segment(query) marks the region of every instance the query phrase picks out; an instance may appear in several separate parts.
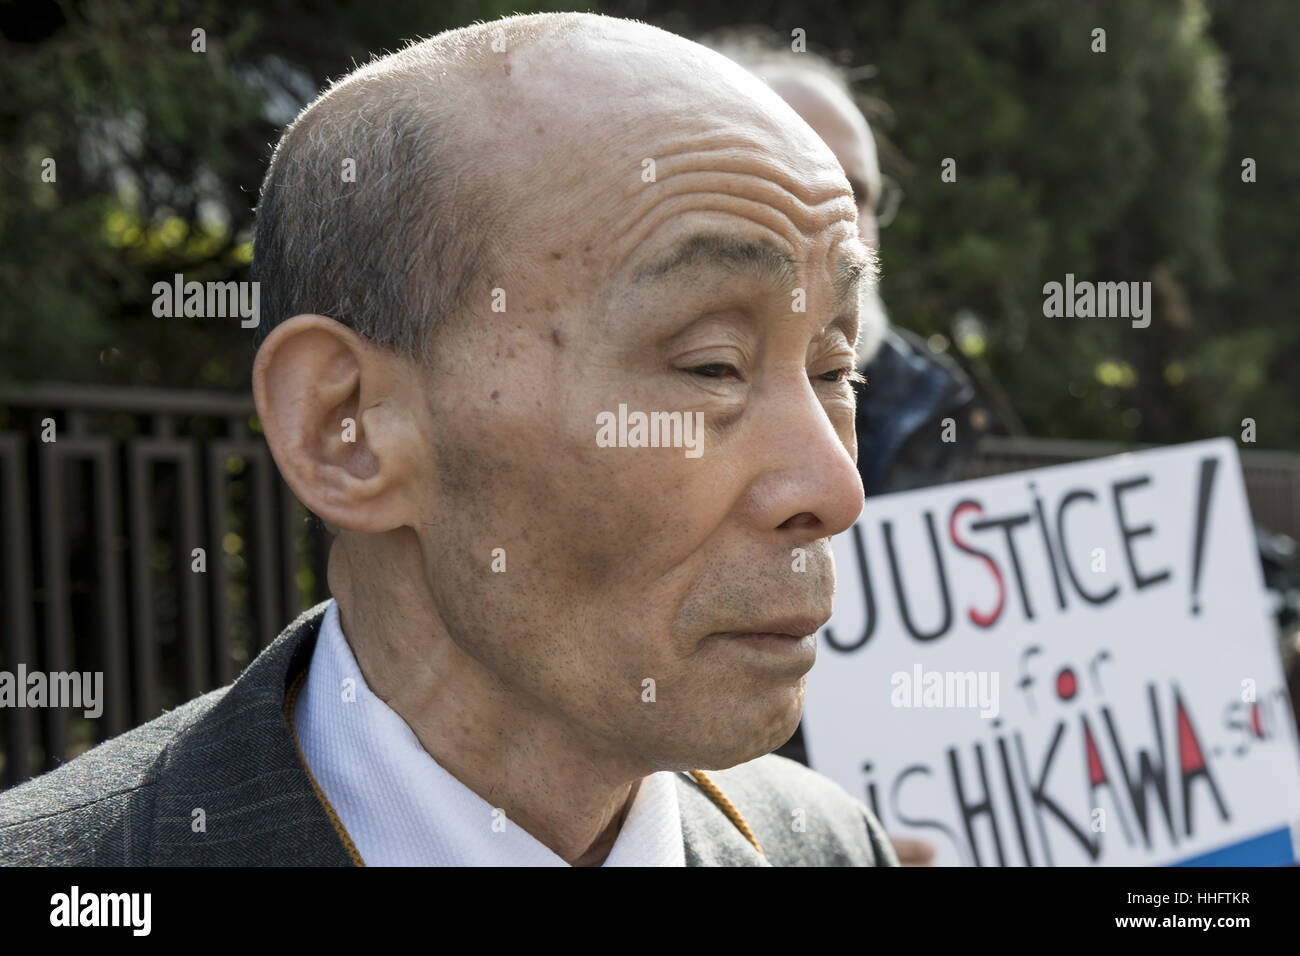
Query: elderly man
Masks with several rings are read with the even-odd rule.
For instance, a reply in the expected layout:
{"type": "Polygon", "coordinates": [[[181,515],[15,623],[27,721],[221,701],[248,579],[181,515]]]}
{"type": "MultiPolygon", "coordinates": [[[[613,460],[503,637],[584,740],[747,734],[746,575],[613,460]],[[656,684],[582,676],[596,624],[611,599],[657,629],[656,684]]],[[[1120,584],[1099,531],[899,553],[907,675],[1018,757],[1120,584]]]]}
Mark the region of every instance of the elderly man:
{"type": "Polygon", "coordinates": [[[853,374],[861,292],[874,280],[874,259],[857,234],[853,195],[833,155],[775,94],[743,70],[707,49],[643,25],[576,13],[518,17],[449,32],[374,62],[336,84],[297,119],[278,145],[262,191],[254,258],[267,330],[253,368],[256,406],[275,460],[293,491],[334,533],[328,569],[333,600],[295,621],[237,680],[0,798],[0,851],[7,862],[603,865],[895,865],[895,855],[868,808],[828,780],[771,752],[796,728],[818,629],[830,616],[835,576],[828,539],[854,522],[864,501],[855,459],[853,374]]]}

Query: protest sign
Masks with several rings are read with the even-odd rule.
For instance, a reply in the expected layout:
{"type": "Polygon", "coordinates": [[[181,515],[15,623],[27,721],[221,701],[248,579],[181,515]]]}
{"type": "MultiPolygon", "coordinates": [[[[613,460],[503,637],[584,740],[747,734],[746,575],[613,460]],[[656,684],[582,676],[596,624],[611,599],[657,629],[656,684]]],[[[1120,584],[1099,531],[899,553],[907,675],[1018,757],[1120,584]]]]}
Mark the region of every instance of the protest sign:
{"type": "Polygon", "coordinates": [[[871,806],[890,834],[925,839],[937,847],[939,865],[1249,865],[1293,862],[1300,810],[1300,753],[1234,443],[1219,439],[869,499],[856,525],[833,541],[837,573],[835,614],[819,634],[818,660],[809,677],[803,727],[810,763],[871,806]]]}

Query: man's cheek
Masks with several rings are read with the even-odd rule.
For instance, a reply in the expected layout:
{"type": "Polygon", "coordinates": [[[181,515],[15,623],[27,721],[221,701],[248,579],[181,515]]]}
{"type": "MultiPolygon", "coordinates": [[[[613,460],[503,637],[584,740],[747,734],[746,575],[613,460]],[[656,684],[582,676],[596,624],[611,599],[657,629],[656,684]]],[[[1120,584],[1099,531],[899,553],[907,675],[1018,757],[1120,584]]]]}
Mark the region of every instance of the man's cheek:
{"type": "Polygon", "coordinates": [[[562,543],[557,567],[572,576],[574,586],[596,593],[612,594],[627,587],[634,587],[644,577],[643,570],[649,542],[655,532],[657,511],[644,496],[623,496],[616,487],[587,484],[575,498],[556,500],[554,516],[563,526],[557,530],[562,543]]]}

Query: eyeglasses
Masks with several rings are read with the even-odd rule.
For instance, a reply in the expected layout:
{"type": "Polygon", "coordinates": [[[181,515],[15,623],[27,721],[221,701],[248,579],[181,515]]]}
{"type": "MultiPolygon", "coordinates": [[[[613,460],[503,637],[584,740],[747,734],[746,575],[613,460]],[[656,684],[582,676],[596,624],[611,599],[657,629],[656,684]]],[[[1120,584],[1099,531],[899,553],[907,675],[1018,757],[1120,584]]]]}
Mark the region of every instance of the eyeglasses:
{"type": "MultiPolygon", "coordinates": [[[[897,182],[887,175],[881,175],[881,190],[872,210],[872,214],[878,228],[885,228],[892,222],[896,215],[904,194],[902,189],[897,182]]],[[[868,191],[865,184],[850,175],[849,180],[855,199],[868,191]]]]}
{"type": "Polygon", "coordinates": [[[887,175],[881,175],[882,187],[875,207],[874,214],[878,228],[885,228],[894,220],[904,195],[902,188],[897,182],[887,175]]]}

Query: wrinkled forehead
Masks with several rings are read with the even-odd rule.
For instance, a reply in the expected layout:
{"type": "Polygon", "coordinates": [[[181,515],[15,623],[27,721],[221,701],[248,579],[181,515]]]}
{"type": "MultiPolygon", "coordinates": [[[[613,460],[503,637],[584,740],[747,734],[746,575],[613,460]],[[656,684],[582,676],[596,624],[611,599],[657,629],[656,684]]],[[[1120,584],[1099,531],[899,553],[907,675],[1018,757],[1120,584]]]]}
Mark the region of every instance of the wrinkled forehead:
{"type": "Polygon", "coordinates": [[[790,106],[756,77],[718,54],[678,37],[650,44],[638,37],[615,34],[607,37],[579,37],[525,47],[488,65],[484,84],[484,152],[499,169],[504,197],[527,234],[562,232],[571,238],[596,239],[606,245],[636,229],[660,205],[704,188],[716,192],[720,200],[742,191],[811,226],[807,212],[848,193],[843,173],[832,152],[790,106]]]}

